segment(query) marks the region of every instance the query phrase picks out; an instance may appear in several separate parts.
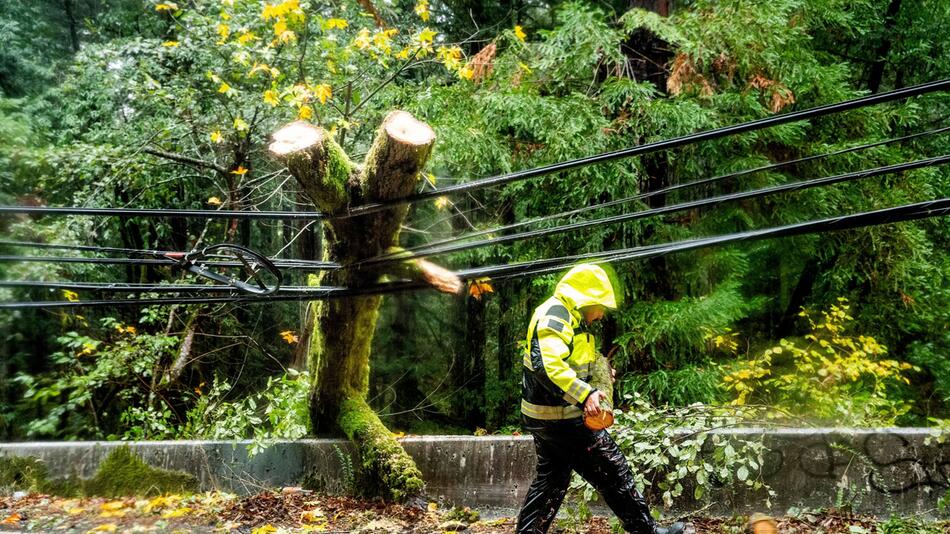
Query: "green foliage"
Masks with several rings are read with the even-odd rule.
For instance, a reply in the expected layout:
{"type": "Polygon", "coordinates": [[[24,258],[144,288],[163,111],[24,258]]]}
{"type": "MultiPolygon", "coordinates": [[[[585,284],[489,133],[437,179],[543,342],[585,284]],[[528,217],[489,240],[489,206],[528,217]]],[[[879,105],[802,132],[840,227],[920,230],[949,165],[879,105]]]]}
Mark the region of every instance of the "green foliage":
{"type": "Polygon", "coordinates": [[[888,350],[872,337],[863,335],[854,336],[847,333],[848,324],[853,320],[847,300],[842,298],[817,318],[804,308],[799,314],[808,320],[810,331],[802,340],[781,340],[779,345],[765,350],[760,356],[738,361],[723,378],[726,389],[736,395],[733,404],[739,405],[754,402],[770,405],[785,415],[813,419],[817,422],[847,425],[889,426],[910,409],[909,403],[893,397],[896,384],[911,382],[905,375],[912,367],[909,363],[884,358],[888,350]]]}
{"type": "Polygon", "coordinates": [[[260,391],[241,398],[229,399],[235,387],[222,380],[214,379],[207,392],[196,390],[197,400],[187,412],[183,422],[176,422],[169,408],[159,408],[131,406],[122,414],[123,425],[128,429],[121,438],[133,440],[180,439],[232,439],[251,438],[252,442],[247,453],[252,456],[260,452],[275,440],[303,438],[307,433],[309,420],[307,398],[310,385],[308,375],[291,370],[286,375],[279,377],[269,377],[265,386],[260,391]]]}
{"type": "MultiPolygon", "coordinates": [[[[714,429],[751,423],[760,414],[759,410],[747,407],[717,407],[698,403],[685,407],[655,406],[638,394],[623,396],[627,405],[625,409],[615,411],[616,422],[610,433],[631,464],[635,466],[634,475],[639,491],[655,495],[667,509],[679,498],[691,498],[702,502],[711,484],[720,487],[746,487],[758,493],[768,508],[774,493],[762,480],[761,471],[766,451],[761,436],[726,439],[714,429]]],[[[587,504],[595,498],[594,489],[575,473],[571,487],[580,504],[576,512],[582,517],[587,504]]]]}

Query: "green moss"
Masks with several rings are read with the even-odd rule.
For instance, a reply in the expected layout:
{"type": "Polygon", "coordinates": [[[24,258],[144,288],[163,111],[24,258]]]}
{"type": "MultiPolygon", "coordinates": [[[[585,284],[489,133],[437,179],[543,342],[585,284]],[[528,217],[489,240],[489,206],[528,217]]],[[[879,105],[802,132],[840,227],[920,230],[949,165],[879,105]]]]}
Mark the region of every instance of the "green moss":
{"type": "Polygon", "coordinates": [[[360,399],[346,399],[342,404],[339,423],[344,432],[354,443],[358,450],[360,477],[364,482],[361,486],[366,494],[379,493],[385,498],[398,502],[404,502],[423,494],[424,484],[421,473],[410,456],[404,450],[364,400],[360,399]]]}
{"type": "Polygon", "coordinates": [[[93,479],[84,480],[74,474],[58,479],[50,479],[47,467],[40,459],[33,457],[0,457],[0,491],[8,492],[18,490],[65,496],[107,496],[112,497],[136,495],[154,495],[168,493],[194,492],[199,489],[197,480],[192,474],[155,468],[148,465],[132,452],[126,444],[117,448],[102,461],[93,479]]]}
{"type": "Polygon", "coordinates": [[[18,490],[45,493],[49,492],[50,484],[46,465],[39,458],[12,456],[10,457],[0,457],[0,492],[7,493],[18,490]]]}
{"type": "Polygon", "coordinates": [[[109,496],[146,495],[157,495],[167,493],[188,493],[198,491],[199,487],[196,477],[188,473],[151,467],[135,454],[127,445],[119,446],[103,460],[95,476],[84,483],[83,493],[87,495],[109,496]]]}

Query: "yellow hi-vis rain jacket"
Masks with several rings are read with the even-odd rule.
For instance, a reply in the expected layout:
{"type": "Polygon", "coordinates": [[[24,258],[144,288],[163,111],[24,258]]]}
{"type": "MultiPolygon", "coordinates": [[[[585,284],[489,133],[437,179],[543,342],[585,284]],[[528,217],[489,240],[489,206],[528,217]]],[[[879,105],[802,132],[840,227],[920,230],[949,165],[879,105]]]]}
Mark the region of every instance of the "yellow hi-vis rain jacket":
{"type": "Polygon", "coordinates": [[[604,269],[596,265],[582,264],[571,269],[558,283],[553,296],[536,308],[527,330],[527,344],[523,360],[522,413],[530,418],[542,420],[568,419],[582,416],[583,404],[594,389],[589,383],[591,376],[591,365],[596,357],[595,339],[584,330],[583,317],[579,309],[598,304],[610,309],[617,308],[616,297],[611,283],[604,269]]]}

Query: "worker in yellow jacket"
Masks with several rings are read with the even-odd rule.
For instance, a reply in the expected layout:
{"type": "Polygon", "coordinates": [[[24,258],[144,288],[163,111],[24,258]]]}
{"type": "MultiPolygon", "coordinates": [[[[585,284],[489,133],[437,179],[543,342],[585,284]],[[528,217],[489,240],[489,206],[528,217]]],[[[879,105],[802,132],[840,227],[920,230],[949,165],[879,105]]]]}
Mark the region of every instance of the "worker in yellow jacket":
{"type": "Polygon", "coordinates": [[[547,532],[566,494],[572,471],[577,471],[595,488],[622,523],[626,531],[641,534],[679,534],[685,531],[685,525],[677,523],[667,528],[657,526],[643,497],[637,489],[628,462],[605,429],[591,430],[584,422],[585,415],[593,419],[601,416],[606,394],[590,384],[592,365],[597,357],[595,340],[585,327],[600,319],[608,309],[617,309],[617,300],[610,279],[602,266],[583,264],[571,269],[558,283],[553,296],[536,308],[527,330],[527,345],[523,361],[522,401],[521,406],[523,427],[533,435],[537,456],[537,475],[529,489],[515,529],[518,534],[543,534],[547,532]]]}

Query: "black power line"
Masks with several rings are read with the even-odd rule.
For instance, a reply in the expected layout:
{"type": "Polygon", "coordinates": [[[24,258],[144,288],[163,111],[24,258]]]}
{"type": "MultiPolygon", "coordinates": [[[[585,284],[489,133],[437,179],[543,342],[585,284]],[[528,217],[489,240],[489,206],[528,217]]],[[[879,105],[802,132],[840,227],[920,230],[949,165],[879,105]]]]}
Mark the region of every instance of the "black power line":
{"type": "MultiPolygon", "coordinates": [[[[414,253],[482,236],[511,230],[539,223],[571,216],[590,211],[622,205],[687,188],[715,183],[730,179],[798,164],[890,144],[906,141],[925,136],[940,134],[950,130],[950,126],[939,128],[828,152],[742,170],[713,177],[673,185],[606,202],[533,218],[527,220],[468,233],[463,235],[447,238],[404,249],[400,254],[407,252],[414,253]]],[[[397,257],[399,254],[385,254],[358,262],[357,265],[376,262],[397,257]]]]}
{"type": "Polygon", "coordinates": [[[416,202],[441,196],[451,195],[543,176],[591,165],[637,156],[728,136],[762,129],[868,106],[899,100],[931,92],[950,89],[950,79],[943,79],[914,86],[876,94],[781,115],[773,116],[660,141],[530,169],[485,178],[414,194],[409,196],[384,202],[370,203],[350,208],[346,215],[353,216],[375,212],[397,205],[416,202]]]}
{"type": "MultiPolygon", "coordinates": [[[[776,227],[662,244],[545,259],[512,264],[480,267],[457,272],[461,279],[468,280],[489,277],[500,280],[551,273],[583,261],[599,263],[617,263],[666,255],[672,253],[740,242],[851,229],[940,216],[950,215],[950,198],[942,199],[776,227]]],[[[164,304],[244,303],[267,303],[369,295],[421,289],[430,287],[422,282],[396,282],[357,288],[312,288],[293,294],[282,294],[256,297],[242,296],[227,296],[182,298],[90,300],[86,301],[0,302],[0,309],[134,306],[164,304]]]]}
{"type": "MultiPolygon", "coordinates": [[[[446,254],[487,246],[496,245],[522,240],[543,237],[594,226],[601,226],[640,219],[703,207],[707,207],[738,200],[762,197],[780,193],[830,185],[842,182],[950,163],[950,154],[938,157],[853,172],[810,180],[794,182],[714,197],[702,199],[650,209],[561,225],[553,227],[522,232],[469,243],[453,244],[425,249],[398,257],[404,259],[446,254]]],[[[373,261],[367,260],[361,263],[370,264],[391,260],[381,259],[373,261]]]]}
{"type": "Polygon", "coordinates": [[[135,209],[127,208],[34,207],[30,206],[0,206],[0,213],[118,216],[180,217],[250,219],[311,219],[344,218],[374,213],[400,205],[544,176],[577,168],[646,154],[733,135],[823,116],[859,108],[908,98],[932,92],[950,89],[950,78],[794,112],[769,117],[614,151],[476,180],[423,192],[382,202],[368,203],[349,208],[345,213],[328,215],[321,212],[195,210],[135,209]]]}

